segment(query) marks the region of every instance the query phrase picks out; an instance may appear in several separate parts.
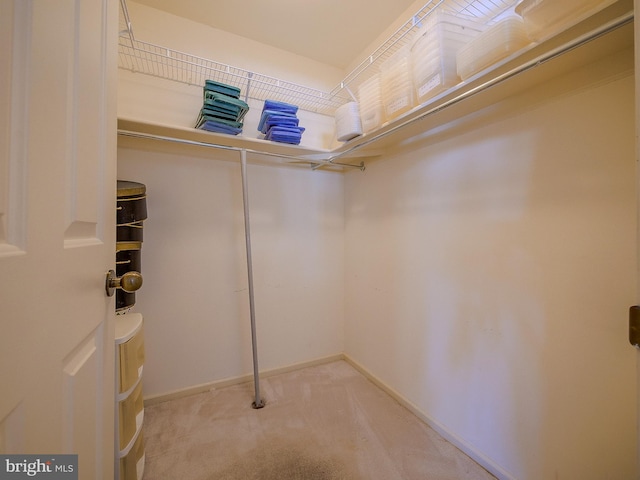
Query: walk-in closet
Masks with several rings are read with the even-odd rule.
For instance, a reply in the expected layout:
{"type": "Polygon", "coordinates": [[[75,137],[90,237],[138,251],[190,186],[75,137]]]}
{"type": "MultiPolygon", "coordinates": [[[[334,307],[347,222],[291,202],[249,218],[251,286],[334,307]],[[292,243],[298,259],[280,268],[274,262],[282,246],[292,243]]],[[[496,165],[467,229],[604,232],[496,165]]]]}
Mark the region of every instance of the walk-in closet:
{"type": "MultiPolygon", "coordinates": [[[[356,375],[396,406],[426,426],[489,476],[512,480],[636,479],[637,417],[636,353],[628,340],[629,307],[637,302],[637,205],[633,2],[627,1],[568,1],[452,0],[406,3],[387,18],[384,27],[352,59],[320,61],[266,39],[215,22],[217,4],[193,11],[158,0],[128,0],[120,5],[118,92],[118,179],[146,184],[148,217],[145,221],[142,268],[144,282],[133,309],[144,316],[144,397],[152,432],[145,430],[147,446],[164,442],[166,450],[146,450],[146,479],[158,461],[167,463],[191,414],[210,407],[210,415],[232,422],[236,409],[246,410],[246,441],[261,444],[247,422],[264,422],[290,393],[315,406],[314,388],[339,396],[330,387],[356,375]],[[240,134],[196,129],[206,80],[237,88],[247,110],[240,134]],[[297,105],[296,125],[304,128],[298,143],[266,140],[260,130],[268,101],[297,105]],[[443,45],[439,77],[426,77],[431,31],[443,45]],[[288,387],[282,376],[306,373],[329,382],[323,387],[288,387]],[[337,132],[338,113],[355,101],[361,122],[337,132]],[[256,352],[252,334],[257,338],[257,361],[265,407],[252,410],[256,352]],[[207,396],[228,396],[233,405],[207,404],[207,396]],[[334,363],[339,373],[324,371],[334,363]],[[166,415],[173,401],[177,413],[166,415]]],[[[244,461],[231,455],[213,424],[209,455],[222,478],[244,461]]],[[[403,478],[405,470],[380,467],[380,474],[346,469],[343,475],[306,478],[403,478]]],[[[354,15],[337,2],[334,15],[349,15],[353,30],[378,4],[354,15]]],[[[306,417],[299,403],[275,429],[306,417]]],[[[323,37],[325,55],[340,48],[323,37]]],[[[292,41],[306,28],[290,23],[292,41]]],[[[395,413],[389,425],[403,424],[405,413],[395,413]]],[[[286,19],[269,25],[277,38],[286,19]]],[[[370,450],[355,439],[354,456],[370,450]]],[[[410,461],[429,463],[413,448],[410,461]]],[[[428,472],[414,478],[456,478],[428,472]]],[[[233,2],[238,17],[253,15],[233,2]]],[[[313,35],[316,19],[308,17],[308,35],[313,35]]],[[[194,467],[192,479],[210,478],[194,467]]],[[[302,6],[292,4],[292,21],[302,6]]],[[[374,446],[392,453],[392,444],[374,446]]],[[[231,6],[220,7],[222,19],[231,6]]]]}

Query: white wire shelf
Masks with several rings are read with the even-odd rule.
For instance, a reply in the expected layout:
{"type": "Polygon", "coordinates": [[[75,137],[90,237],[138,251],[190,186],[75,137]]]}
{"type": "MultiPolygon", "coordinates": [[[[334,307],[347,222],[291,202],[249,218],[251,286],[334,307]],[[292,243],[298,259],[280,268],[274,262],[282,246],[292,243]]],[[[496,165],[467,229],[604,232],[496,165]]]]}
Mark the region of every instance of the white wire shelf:
{"type": "Polygon", "coordinates": [[[428,2],[397,30],[379,47],[348,74],[345,78],[331,93],[336,96],[345,89],[352,94],[358,86],[377,72],[380,65],[399,50],[411,44],[414,40],[414,34],[420,27],[422,23],[436,8],[440,8],[456,15],[472,19],[486,25],[492,24],[498,18],[514,8],[518,0],[432,0],[428,2]]]}
{"type": "Polygon", "coordinates": [[[132,24],[126,5],[126,0],[120,1],[119,68],[190,85],[203,86],[206,80],[213,80],[240,88],[243,98],[262,101],[269,99],[295,104],[304,110],[333,116],[338,107],[353,99],[352,93],[357,86],[376,72],[380,64],[398,50],[413,40],[411,33],[417,29],[425,18],[436,8],[444,8],[453,13],[474,18],[488,25],[496,18],[515,5],[518,0],[430,0],[379,47],[350,73],[331,92],[325,92],[211,60],[139,40],[134,37],[132,24]]]}
{"type": "Polygon", "coordinates": [[[633,49],[633,27],[634,15],[633,0],[620,0],[612,6],[567,31],[525,49],[447,91],[386,124],[370,134],[363,135],[332,150],[316,149],[202,131],[191,128],[157,124],[145,121],[118,119],[118,135],[131,141],[160,140],[184,145],[254,153],[260,158],[267,157],[295,164],[308,164],[313,168],[364,168],[364,163],[359,159],[373,158],[382,154],[388,148],[416,140],[421,141],[429,131],[441,128],[442,113],[448,122],[471,112],[476,112],[505,98],[529,91],[533,87],[555,77],[607,58],[618,58],[614,63],[608,64],[613,70],[598,68],[597,76],[589,80],[597,83],[613,74],[618,75],[633,72],[633,61],[621,60],[616,54],[633,49]]]}

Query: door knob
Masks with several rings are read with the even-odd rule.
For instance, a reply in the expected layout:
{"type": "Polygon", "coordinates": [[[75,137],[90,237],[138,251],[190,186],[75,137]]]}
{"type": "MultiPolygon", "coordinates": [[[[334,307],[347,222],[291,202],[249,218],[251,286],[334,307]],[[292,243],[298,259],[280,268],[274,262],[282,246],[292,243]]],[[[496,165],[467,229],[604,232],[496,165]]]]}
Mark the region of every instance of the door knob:
{"type": "Polygon", "coordinates": [[[631,345],[637,348],[640,348],[640,306],[634,305],[629,308],[629,341],[631,345]]]}
{"type": "Polygon", "coordinates": [[[139,272],[133,271],[126,272],[125,274],[118,278],[114,270],[109,270],[106,275],[106,283],[105,285],[107,296],[113,296],[115,289],[119,288],[128,293],[132,293],[138,290],[142,286],[143,280],[142,276],[139,272]]]}

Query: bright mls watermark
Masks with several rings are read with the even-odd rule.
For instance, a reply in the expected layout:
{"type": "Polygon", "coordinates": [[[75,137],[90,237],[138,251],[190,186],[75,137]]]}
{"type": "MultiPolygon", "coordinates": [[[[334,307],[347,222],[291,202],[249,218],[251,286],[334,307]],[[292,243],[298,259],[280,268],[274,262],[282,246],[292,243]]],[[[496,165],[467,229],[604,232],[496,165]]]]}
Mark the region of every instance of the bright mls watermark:
{"type": "Polygon", "coordinates": [[[55,480],[78,480],[78,455],[0,455],[0,480],[38,479],[55,480]]]}

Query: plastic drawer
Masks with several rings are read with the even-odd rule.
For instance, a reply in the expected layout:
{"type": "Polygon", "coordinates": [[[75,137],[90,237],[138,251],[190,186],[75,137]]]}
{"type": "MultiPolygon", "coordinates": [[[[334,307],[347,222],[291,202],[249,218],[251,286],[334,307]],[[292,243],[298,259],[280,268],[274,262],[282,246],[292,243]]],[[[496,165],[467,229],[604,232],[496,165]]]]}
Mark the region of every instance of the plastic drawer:
{"type": "Polygon", "coordinates": [[[141,428],[143,422],[144,412],[144,407],[142,391],[142,382],[139,382],[133,392],[125,399],[119,402],[119,449],[124,451],[133,439],[135,435],[141,428]]]}
{"type": "Polygon", "coordinates": [[[616,2],[616,0],[524,0],[516,6],[515,12],[523,17],[525,27],[530,38],[535,41],[541,41],[565,30],[594,14],[598,11],[616,2]]]}
{"type": "Polygon", "coordinates": [[[119,365],[119,393],[124,393],[131,389],[136,383],[141,376],[145,357],[143,331],[143,327],[141,326],[131,338],[124,342],[119,344],[117,348],[117,352],[119,365]]]}
{"type": "Polygon", "coordinates": [[[143,476],[145,459],[143,430],[141,430],[136,439],[134,444],[127,454],[120,458],[120,480],[141,480],[143,476]]]}

